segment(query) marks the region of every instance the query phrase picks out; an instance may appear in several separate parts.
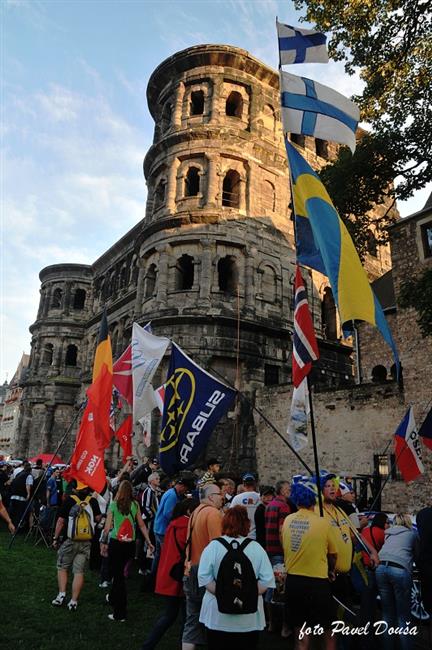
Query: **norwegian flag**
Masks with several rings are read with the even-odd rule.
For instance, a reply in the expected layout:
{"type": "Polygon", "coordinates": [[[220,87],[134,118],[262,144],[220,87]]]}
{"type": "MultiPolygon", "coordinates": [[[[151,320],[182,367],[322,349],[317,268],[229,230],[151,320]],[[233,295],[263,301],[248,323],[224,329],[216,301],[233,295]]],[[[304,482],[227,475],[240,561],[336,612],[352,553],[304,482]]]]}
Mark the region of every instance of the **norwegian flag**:
{"type": "Polygon", "coordinates": [[[319,352],[317,342],[315,336],[312,320],[308,305],[306,291],[302,276],[298,265],[296,265],[294,307],[294,323],[293,346],[292,370],[293,383],[296,389],[311,370],[312,361],[319,359],[319,352]]]}

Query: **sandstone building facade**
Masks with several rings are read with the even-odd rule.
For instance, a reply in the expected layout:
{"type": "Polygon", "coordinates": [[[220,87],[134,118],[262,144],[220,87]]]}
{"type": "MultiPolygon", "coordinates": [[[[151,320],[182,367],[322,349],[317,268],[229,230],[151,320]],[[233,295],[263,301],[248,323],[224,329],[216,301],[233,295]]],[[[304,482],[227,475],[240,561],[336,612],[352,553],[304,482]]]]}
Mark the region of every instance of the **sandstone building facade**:
{"type": "MultiPolygon", "coordinates": [[[[147,94],[149,107],[155,122],[154,141],[144,160],[144,173],[148,188],[146,217],[91,265],[59,264],[41,270],[40,304],[36,320],[31,327],[32,343],[29,373],[24,385],[17,452],[23,455],[52,450],[73,420],[91,377],[91,369],[102,308],[107,306],[114,357],[119,356],[129,343],[133,320],[143,324],[151,320],[154,333],[170,336],[200,364],[236,385],[246,396],[218,428],[209,447],[223,456],[228,467],[263,470],[256,447],[259,434],[251,405],[269,393],[277,400],[290,381],[293,283],[295,256],[287,163],[280,122],[278,74],[242,49],[219,45],[201,45],[179,52],[162,63],[150,77],[147,94]]],[[[317,385],[333,390],[354,384],[351,347],[341,343],[334,302],[326,278],[304,271],[322,358],[314,371],[317,385]]],[[[316,169],[337,153],[334,144],[296,137],[294,141],[316,169]]],[[[369,262],[370,277],[377,278],[390,269],[389,249],[380,246],[369,262]]],[[[74,442],[73,426],[62,456],[66,458],[74,442]]],[[[135,440],[137,454],[144,453],[140,440],[135,440]]],[[[165,377],[166,362],[155,380],[165,377]]],[[[157,424],[155,420],[152,442],[156,443],[157,424]]]]}

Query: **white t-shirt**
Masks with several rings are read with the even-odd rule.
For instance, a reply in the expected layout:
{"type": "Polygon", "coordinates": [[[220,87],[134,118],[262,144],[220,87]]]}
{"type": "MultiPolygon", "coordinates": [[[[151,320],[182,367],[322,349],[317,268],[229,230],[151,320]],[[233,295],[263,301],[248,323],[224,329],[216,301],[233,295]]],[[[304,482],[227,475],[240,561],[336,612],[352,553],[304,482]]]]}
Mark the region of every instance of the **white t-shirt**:
{"type": "Polygon", "coordinates": [[[246,507],[248,513],[248,517],[250,521],[250,530],[248,536],[251,539],[256,540],[255,513],[256,509],[260,502],[260,494],[254,491],[250,491],[248,492],[244,492],[233,497],[229,505],[230,508],[236,506],[240,505],[246,507]]]}
{"type": "MultiPolygon", "coordinates": [[[[265,629],[265,619],[262,596],[258,595],[258,607],[255,613],[238,615],[219,613],[216,596],[206,590],[203,600],[199,619],[208,629],[230,632],[248,632],[265,629]]],[[[198,571],[198,582],[201,587],[216,579],[222,559],[228,550],[217,540],[213,540],[204,550],[201,556],[198,571]]],[[[258,581],[265,587],[270,588],[275,587],[274,573],[268,557],[263,548],[256,542],[250,542],[243,552],[250,559],[258,581]]],[[[229,544],[234,538],[223,535],[223,537],[229,544]]],[[[237,540],[240,545],[245,538],[240,536],[237,540]]]]}

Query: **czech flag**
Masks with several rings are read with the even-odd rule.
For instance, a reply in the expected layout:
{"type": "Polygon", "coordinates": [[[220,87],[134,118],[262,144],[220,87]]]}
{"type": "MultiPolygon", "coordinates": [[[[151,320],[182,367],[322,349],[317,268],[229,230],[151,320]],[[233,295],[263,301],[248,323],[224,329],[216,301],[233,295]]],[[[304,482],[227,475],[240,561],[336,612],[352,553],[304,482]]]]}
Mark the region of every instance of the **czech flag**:
{"type": "Polygon", "coordinates": [[[410,407],[395,433],[395,449],[396,463],[405,482],[409,482],[414,480],[424,473],[424,467],[422,461],[421,446],[414,419],[413,411],[412,407],[410,407]]]}
{"type": "Polygon", "coordinates": [[[432,450],[432,408],[427,415],[424,421],[419,430],[419,435],[422,439],[423,443],[430,449],[432,450]]]}

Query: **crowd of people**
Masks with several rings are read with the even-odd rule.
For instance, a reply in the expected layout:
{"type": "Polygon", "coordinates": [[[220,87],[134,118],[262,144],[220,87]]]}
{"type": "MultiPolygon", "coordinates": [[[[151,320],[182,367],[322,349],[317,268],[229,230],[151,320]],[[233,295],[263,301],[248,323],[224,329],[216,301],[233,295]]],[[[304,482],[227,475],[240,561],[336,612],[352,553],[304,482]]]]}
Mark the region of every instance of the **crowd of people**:
{"type": "Polygon", "coordinates": [[[161,614],[147,634],[141,650],[154,649],[176,620],[181,620],[181,650],[192,650],[205,644],[209,649],[256,649],[262,629],[294,639],[295,649],[309,649],[313,636],[321,636],[327,649],[347,648],[356,634],[355,647],[412,650],[417,629],[411,615],[411,592],[414,561],[420,573],[423,604],[432,619],[432,507],[423,508],[416,516],[416,527],[411,516],[402,512],[393,517],[381,512],[361,516],[355,504],[355,491],[348,480],[324,471],[319,478],[300,475],[278,481],[274,486],[259,485],[253,472],[246,472],[239,480],[223,472],[219,460],[211,457],[201,478],[190,472],[172,480],[162,475],[157,457],[139,465],[130,457],[121,471],[109,478],[101,495],[75,480],[65,481],[59,468],[44,469],[40,461],[33,467],[27,462],[14,469],[0,462],[0,514],[13,534],[37,524],[57,551],[58,592],[51,605],[76,611],[91,555],[99,558],[101,588],[107,588],[106,601],[112,609],[108,619],[123,623],[127,617],[127,578],[135,562],[146,589],[161,596],[161,614]],[[70,600],[67,596],[69,573],[73,574],[70,600]]]}

